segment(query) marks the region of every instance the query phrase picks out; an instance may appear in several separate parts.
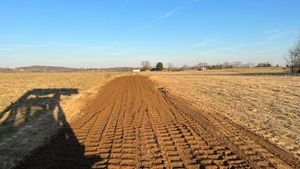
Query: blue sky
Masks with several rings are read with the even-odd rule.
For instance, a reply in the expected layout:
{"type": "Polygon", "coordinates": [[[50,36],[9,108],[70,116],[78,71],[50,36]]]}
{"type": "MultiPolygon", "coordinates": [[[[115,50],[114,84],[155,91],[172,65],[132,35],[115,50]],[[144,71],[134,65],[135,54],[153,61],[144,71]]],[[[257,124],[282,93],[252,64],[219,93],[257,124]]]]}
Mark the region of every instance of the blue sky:
{"type": "Polygon", "coordinates": [[[160,61],[166,63],[170,62],[180,67],[185,64],[194,65],[200,62],[207,62],[211,64],[235,61],[239,61],[256,63],[269,61],[273,64],[285,64],[284,58],[287,54],[288,48],[292,46],[300,34],[300,0],[294,0],[154,0],[26,0],[0,0],[0,67],[13,67],[31,65],[52,65],[76,67],[104,67],[127,66],[139,66],[142,60],[148,60],[153,63],[160,61]]]}

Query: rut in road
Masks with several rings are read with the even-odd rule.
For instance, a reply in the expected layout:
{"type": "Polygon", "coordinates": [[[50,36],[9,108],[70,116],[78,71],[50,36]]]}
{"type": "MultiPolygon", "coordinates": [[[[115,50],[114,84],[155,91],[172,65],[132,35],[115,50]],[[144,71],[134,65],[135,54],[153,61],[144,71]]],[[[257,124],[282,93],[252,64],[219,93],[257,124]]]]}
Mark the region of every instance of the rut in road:
{"type": "Polygon", "coordinates": [[[288,153],[250,132],[235,124],[220,114],[205,114],[192,108],[189,102],[171,95],[166,91],[155,88],[153,83],[146,77],[140,76],[129,76],[115,79],[103,87],[94,100],[90,100],[70,125],[60,130],[60,134],[47,145],[36,152],[18,168],[299,168],[299,160],[288,153]]]}

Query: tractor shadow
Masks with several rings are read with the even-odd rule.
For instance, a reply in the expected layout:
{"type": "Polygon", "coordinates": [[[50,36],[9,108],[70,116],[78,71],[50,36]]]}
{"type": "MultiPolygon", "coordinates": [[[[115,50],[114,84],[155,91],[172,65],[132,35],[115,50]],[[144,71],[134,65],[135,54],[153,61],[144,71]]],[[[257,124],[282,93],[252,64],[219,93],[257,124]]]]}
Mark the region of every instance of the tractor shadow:
{"type": "MultiPolygon", "coordinates": [[[[61,169],[72,168],[90,168],[96,161],[100,161],[100,156],[92,156],[88,157],[84,155],[85,146],[80,143],[66,119],[65,113],[60,105],[61,96],[68,96],[79,93],[77,89],[34,89],[27,92],[16,101],[9,106],[2,112],[0,112],[0,133],[3,133],[2,136],[8,134],[12,135],[19,130],[28,126],[29,125],[33,126],[39,124],[29,130],[23,130],[29,134],[25,137],[33,137],[32,140],[40,136],[36,135],[31,136],[30,133],[34,132],[39,126],[43,127],[43,132],[49,132],[49,138],[46,144],[38,147],[34,149],[31,154],[19,163],[16,168],[22,169],[29,168],[61,169]],[[40,124],[43,119],[42,125],[42,126],[40,124]],[[84,166],[80,165],[84,163],[84,166]]],[[[18,151],[24,148],[16,146],[10,151],[18,151]]],[[[33,146],[29,142],[27,146],[33,146]]],[[[0,142],[1,140],[1,134],[0,136],[0,142]]]]}

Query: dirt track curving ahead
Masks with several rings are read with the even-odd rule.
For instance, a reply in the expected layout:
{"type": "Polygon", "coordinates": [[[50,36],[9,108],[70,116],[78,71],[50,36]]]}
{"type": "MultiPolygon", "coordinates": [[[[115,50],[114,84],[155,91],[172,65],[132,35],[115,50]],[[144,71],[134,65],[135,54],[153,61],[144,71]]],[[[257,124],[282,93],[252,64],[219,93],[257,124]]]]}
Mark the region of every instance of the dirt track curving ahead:
{"type": "Polygon", "coordinates": [[[38,150],[18,168],[135,168],[300,168],[300,160],[258,136],[234,123],[220,114],[211,114],[200,112],[190,106],[190,102],[177,97],[173,96],[163,89],[157,89],[147,77],[139,76],[129,76],[115,79],[103,87],[94,100],[90,100],[70,125],[64,123],[65,127],[60,130],[58,135],[47,145],[38,150]]]}

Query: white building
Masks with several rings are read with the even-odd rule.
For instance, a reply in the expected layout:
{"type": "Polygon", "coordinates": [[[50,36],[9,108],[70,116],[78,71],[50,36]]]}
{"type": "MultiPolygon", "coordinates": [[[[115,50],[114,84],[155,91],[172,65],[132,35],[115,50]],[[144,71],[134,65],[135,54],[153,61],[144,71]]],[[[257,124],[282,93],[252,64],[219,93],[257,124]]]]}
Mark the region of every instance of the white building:
{"type": "Polygon", "coordinates": [[[136,73],[141,71],[139,70],[141,69],[133,69],[132,72],[136,72],[136,73]]]}

